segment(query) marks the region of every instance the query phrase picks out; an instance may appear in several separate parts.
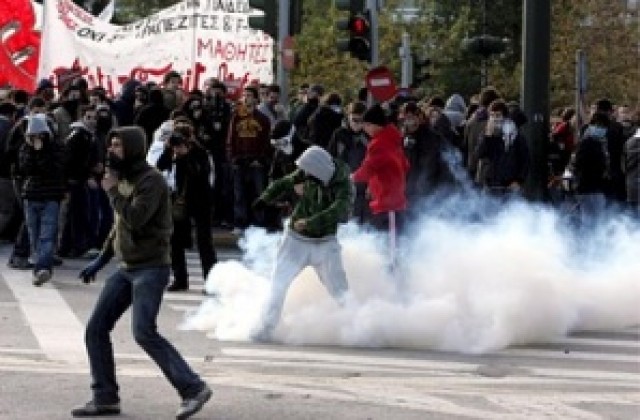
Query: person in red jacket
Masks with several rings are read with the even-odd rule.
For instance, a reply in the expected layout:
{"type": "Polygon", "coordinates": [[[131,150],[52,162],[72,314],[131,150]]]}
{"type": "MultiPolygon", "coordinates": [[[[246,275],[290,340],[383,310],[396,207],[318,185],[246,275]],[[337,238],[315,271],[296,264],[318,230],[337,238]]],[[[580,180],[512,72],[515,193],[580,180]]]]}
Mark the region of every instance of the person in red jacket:
{"type": "Polygon", "coordinates": [[[402,135],[395,125],[388,122],[385,112],[380,105],[376,104],[369,108],[363,116],[364,130],[371,139],[368,145],[365,157],[361,165],[352,175],[353,181],[357,183],[367,183],[369,193],[371,198],[369,204],[373,215],[372,222],[373,226],[381,230],[389,229],[390,232],[401,226],[404,212],[407,206],[406,191],[406,180],[409,164],[404,152],[402,144],[402,135]]]}

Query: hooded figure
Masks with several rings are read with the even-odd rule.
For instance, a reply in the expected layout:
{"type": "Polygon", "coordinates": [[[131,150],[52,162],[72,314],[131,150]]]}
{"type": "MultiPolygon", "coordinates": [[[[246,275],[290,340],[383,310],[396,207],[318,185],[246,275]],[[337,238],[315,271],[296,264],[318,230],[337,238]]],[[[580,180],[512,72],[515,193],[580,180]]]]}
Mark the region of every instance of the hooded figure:
{"type": "Polygon", "coordinates": [[[36,114],[29,117],[26,132],[26,139],[19,152],[19,171],[23,178],[23,186],[22,195],[25,204],[24,208],[30,243],[35,251],[36,257],[33,282],[34,286],[39,286],[50,280],[53,270],[53,261],[54,245],[57,238],[60,203],[66,191],[64,175],[64,155],[63,146],[52,137],[47,121],[47,117],[43,114],[36,114]]]}
{"type": "Polygon", "coordinates": [[[108,150],[112,146],[112,142],[115,137],[122,139],[123,146],[123,157],[118,156],[112,152],[108,151],[106,159],[106,166],[112,171],[116,172],[120,181],[126,180],[130,181],[134,179],[142,172],[146,171],[151,168],[146,162],[147,141],[145,133],[140,127],[134,126],[121,127],[111,130],[107,138],[107,146],[108,150]]]}
{"type": "Polygon", "coordinates": [[[334,161],[330,155],[323,149],[317,146],[310,146],[300,157],[296,162],[296,165],[309,176],[311,176],[322,183],[322,185],[327,186],[336,170],[336,166],[334,161]]]}
{"type": "Polygon", "coordinates": [[[454,131],[458,131],[459,129],[463,129],[466,111],[466,105],[464,100],[462,96],[458,94],[454,94],[449,97],[446,103],[443,113],[449,120],[451,124],[451,127],[454,131]]]}
{"type": "Polygon", "coordinates": [[[348,214],[351,208],[352,186],[349,177],[350,170],[346,164],[333,158],[322,147],[310,146],[296,162],[299,170],[272,183],[254,204],[254,207],[261,207],[274,202],[284,195],[293,193],[298,195],[299,199],[293,211],[279,248],[271,280],[271,288],[264,312],[263,323],[255,332],[252,338],[258,341],[266,341],[270,339],[274,330],[278,323],[287,291],[291,283],[305,267],[310,266],[314,268],[322,283],[336,300],[341,303],[348,288],[341,257],[341,248],[336,237],[338,225],[348,214]]]}
{"type": "Polygon", "coordinates": [[[148,102],[140,108],[134,120],[134,124],[142,127],[145,132],[146,136],[149,141],[152,139],[155,132],[160,126],[163,123],[169,119],[170,113],[169,109],[165,107],[161,90],[157,88],[153,88],[149,92],[148,102]]]}
{"type": "Polygon", "coordinates": [[[135,92],[137,87],[141,85],[140,81],[134,79],[130,79],[123,84],[120,96],[113,104],[113,110],[117,120],[117,124],[120,126],[126,126],[132,124],[135,116],[135,92]]]}
{"type": "Polygon", "coordinates": [[[102,183],[112,205],[115,215],[115,225],[98,257],[81,271],[80,276],[85,283],[95,279],[95,275],[108,263],[114,254],[121,262],[119,268],[105,280],[105,285],[91,315],[86,327],[85,341],[91,369],[93,400],[72,410],[72,417],[90,417],[120,413],[119,396],[113,347],[110,338],[111,331],[123,312],[130,306],[133,315],[132,330],[135,340],[154,360],[183,400],[175,417],[186,418],[199,411],[212,394],[211,390],[190,367],[174,347],[157,332],[157,318],[165,289],[169,283],[170,271],[170,240],[172,229],[172,220],[169,189],[162,175],[145,161],[146,138],[140,127],[122,127],[112,131],[108,138],[109,169],[102,183]]]}

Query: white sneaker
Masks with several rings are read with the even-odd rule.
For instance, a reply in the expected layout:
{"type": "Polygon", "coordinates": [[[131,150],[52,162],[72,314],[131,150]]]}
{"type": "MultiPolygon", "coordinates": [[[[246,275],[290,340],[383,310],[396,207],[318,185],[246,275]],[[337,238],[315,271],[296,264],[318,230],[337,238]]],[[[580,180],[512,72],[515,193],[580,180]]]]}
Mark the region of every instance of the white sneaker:
{"type": "Polygon", "coordinates": [[[47,282],[51,279],[52,275],[52,274],[50,270],[41,269],[36,272],[34,276],[33,283],[34,286],[40,286],[47,282]]]}

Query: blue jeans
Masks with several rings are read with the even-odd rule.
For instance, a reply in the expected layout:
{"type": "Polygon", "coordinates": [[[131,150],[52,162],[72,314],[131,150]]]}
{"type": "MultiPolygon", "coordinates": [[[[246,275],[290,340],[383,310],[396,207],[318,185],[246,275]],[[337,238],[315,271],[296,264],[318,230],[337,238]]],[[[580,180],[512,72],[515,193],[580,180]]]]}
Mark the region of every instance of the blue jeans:
{"type": "Polygon", "coordinates": [[[86,328],[85,341],[88,353],[92,378],[92,387],[95,402],[99,404],[110,404],[119,402],[118,388],[115,371],[115,364],[110,334],[121,315],[132,305],[132,332],[136,341],[160,368],[165,376],[183,399],[192,398],[203,389],[204,383],[192,370],[173,346],[158,333],[156,322],[164,291],[168,283],[170,270],[169,265],[160,267],[135,269],[131,270],[120,269],[107,279],[86,328]]]}
{"type": "Polygon", "coordinates": [[[54,252],[58,229],[59,202],[55,201],[41,201],[25,200],[25,209],[26,223],[29,235],[29,240],[35,252],[36,258],[34,271],[45,270],[52,271],[54,252]]]}
{"type": "Polygon", "coordinates": [[[264,226],[264,211],[255,211],[250,216],[249,209],[254,200],[260,196],[266,187],[267,181],[266,169],[261,166],[251,166],[248,161],[232,165],[233,176],[234,212],[234,226],[244,228],[251,224],[260,226],[264,226]]]}

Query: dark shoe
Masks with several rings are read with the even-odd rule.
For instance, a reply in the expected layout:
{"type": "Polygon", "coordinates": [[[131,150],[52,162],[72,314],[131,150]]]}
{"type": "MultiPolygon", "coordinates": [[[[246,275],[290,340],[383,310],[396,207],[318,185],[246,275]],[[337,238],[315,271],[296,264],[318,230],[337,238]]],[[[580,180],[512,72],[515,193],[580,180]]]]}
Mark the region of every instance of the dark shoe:
{"type": "Polygon", "coordinates": [[[93,401],[89,401],[89,402],[82,406],[77,407],[72,410],[71,413],[73,417],[87,417],[106,416],[110,416],[119,415],[121,411],[119,403],[109,404],[97,404],[93,401]]]}
{"type": "Polygon", "coordinates": [[[187,291],[189,287],[188,286],[187,284],[182,284],[174,282],[167,288],[168,293],[169,292],[174,292],[183,291],[187,291]]]}
{"type": "Polygon", "coordinates": [[[11,268],[13,269],[22,270],[29,270],[34,268],[34,264],[29,261],[28,258],[20,257],[15,257],[11,258],[7,265],[11,268]]]}
{"type": "Polygon", "coordinates": [[[183,420],[188,418],[199,411],[210,398],[212,395],[212,391],[206,384],[204,387],[195,397],[183,400],[179,409],[176,414],[176,420],[183,420]]]}
{"type": "Polygon", "coordinates": [[[52,275],[51,270],[42,269],[40,270],[39,270],[34,274],[33,283],[34,286],[40,286],[47,282],[51,279],[52,275]]]}
{"type": "Polygon", "coordinates": [[[53,265],[57,267],[57,266],[61,266],[63,263],[63,259],[56,255],[53,258],[53,265]]]}

